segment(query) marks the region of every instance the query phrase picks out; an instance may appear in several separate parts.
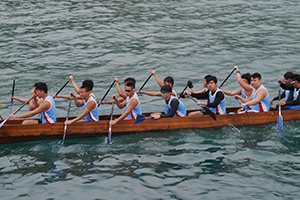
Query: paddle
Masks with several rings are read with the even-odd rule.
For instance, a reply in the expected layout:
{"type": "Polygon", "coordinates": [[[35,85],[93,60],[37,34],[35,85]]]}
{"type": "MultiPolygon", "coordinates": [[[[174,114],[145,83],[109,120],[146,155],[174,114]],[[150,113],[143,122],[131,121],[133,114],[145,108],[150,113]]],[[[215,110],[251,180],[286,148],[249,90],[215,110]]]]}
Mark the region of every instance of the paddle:
{"type": "Polygon", "coordinates": [[[225,83],[235,70],[235,67],[232,71],[222,83],[219,87],[219,90],[221,88],[224,83],[225,83]]]}
{"type": "MultiPolygon", "coordinates": [[[[12,98],[14,96],[15,82],[15,78],[16,78],[14,75],[13,81],[12,94],[12,98]]],[[[13,99],[11,99],[11,104],[10,113],[12,113],[13,99]]]]}
{"type": "Polygon", "coordinates": [[[61,88],[53,97],[53,99],[60,93],[65,86],[69,83],[70,79],[68,79],[68,80],[61,88]]]}
{"type": "MultiPolygon", "coordinates": [[[[109,131],[107,140],[107,144],[111,144],[111,125],[109,122],[109,131]]],[[[113,116],[113,112],[115,100],[113,100],[112,105],[112,107],[110,117],[110,121],[112,121],[113,116]]]]}
{"type": "MultiPolygon", "coordinates": [[[[13,114],[14,115],[19,111],[28,103],[29,103],[30,100],[31,101],[34,97],[33,95],[29,100],[23,104],[20,108],[16,110],[13,114]]],[[[7,122],[9,118],[5,119],[0,125],[0,128],[7,122]]]]}
{"type": "Polygon", "coordinates": [[[146,80],[143,84],[138,91],[141,91],[145,85],[153,75],[152,72],[151,74],[146,80]]]}
{"type": "Polygon", "coordinates": [[[153,117],[147,117],[144,115],[137,115],[135,122],[135,124],[142,122],[146,119],[150,119],[153,117]]]}
{"type": "Polygon", "coordinates": [[[186,86],[181,93],[178,98],[179,100],[180,98],[184,93],[184,91],[187,89],[188,85],[186,85],[186,86]]]}
{"type": "MultiPolygon", "coordinates": [[[[278,131],[282,131],[283,129],[283,118],[281,114],[281,106],[280,104],[278,108],[279,110],[279,116],[277,122],[277,126],[278,124],[277,129],[278,131]]],[[[280,85],[279,86],[279,102],[281,100],[280,85]]]]}
{"type": "Polygon", "coordinates": [[[110,90],[114,84],[115,83],[115,79],[109,88],[106,92],[105,94],[98,105],[98,108],[101,104],[101,103],[107,95],[110,90]]]}
{"type": "MultiPolygon", "coordinates": [[[[214,113],[209,109],[205,106],[201,106],[206,112],[208,114],[216,121],[217,121],[215,114],[216,113],[214,113]]],[[[192,97],[188,94],[187,95],[197,104],[197,101],[192,97]]]]}
{"type": "MultiPolygon", "coordinates": [[[[67,121],[69,117],[70,109],[73,97],[72,99],[72,96],[71,96],[69,101],[69,105],[67,113],[66,121],[67,121]]],[[[63,146],[64,142],[67,128],[67,124],[65,124],[64,130],[63,139],[61,143],[63,146]]]]}

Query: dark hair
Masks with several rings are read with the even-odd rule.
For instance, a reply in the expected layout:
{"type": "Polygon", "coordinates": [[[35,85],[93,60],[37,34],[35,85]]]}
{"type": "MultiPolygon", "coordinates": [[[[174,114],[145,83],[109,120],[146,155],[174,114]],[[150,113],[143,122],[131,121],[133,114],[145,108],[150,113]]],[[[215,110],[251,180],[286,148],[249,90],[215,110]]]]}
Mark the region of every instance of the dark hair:
{"type": "Polygon", "coordinates": [[[293,74],[292,79],[294,81],[296,81],[300,83],[300,75],[298,74],[293,74]]]}
{"type": "Polygon", "coordinates": [[[251,82],[251,74],[250,73],[246,73],[247,74],[243,74],[241,77],[242,79],[246,79],[249,85],[251,82]]]}
{"type": "Polygon", "coordinates": [[[289,71],[285,73],[284,76],[285,79],[292,79],[292,76],[295,74],[289,71]]]}
{"type": "Polygon", "coordinates": [[[172,89],[170,85],[165,85],[163,86],[162,86],[160,91],[163,92],[163,91],[168,93],[172,92],[172,89]]]}
{"type": "Polygon", "coordinates": [[[36,90],[40,90],[45,92],[47,95],[47,89],[48,91],[47,84],[43,82],[39,82],[35,84],[35,86],[36,90]]]}
{"type": "Polygon", "coordinates": [[[206,80],[208,84],[210,81],[214,81],[214,83],[217,83],[217,79],[216,76],[212,76],[210,77],[206,80]]]}
{"type": "Polygon", "coordinates": [[[253,79],[258,78],[260,81],[261,79],[261,74],[257,72],[251,75],[251,76],[253,79]]]}
{"type": "Polygon", "coordinates": [[[88,92],[92,90],[90,86],[87,85],[83,85],[79,88],[83,89],[87,90],[85,91],[88,92]]]}
{"type": "Polygon", "coordinates": [[[213,76],[211,75],[207,75],[203,78],[207,81],[205,82],[209,82],[207,80],[213,76]]]}
{"type": "Polygon", "coordinates": [[[130,88],[135,89],[135,82],[128,81],[126,84],[127,87],[132,87],[130,88]]]}
{"type": "Polygon", "coordinates": [[[166,82],[173,85],[171,86],[174,86],[174,79],[172,77],[168,76],[164,79],[164,82],[166,82]]]}
{"type": "Polygon", "coordinates": [[[94,85],[93,81],[91,80],[85,80],[82,82],[82,86],[89,87],[91,91],[93,89],[94,85]]]}
{"type": "Polygon", "coordinates": [[[134,78],[130,77],[126,78],[124,81],[124,83],[131,82],[135,85],[136,81],[134,78]]]}

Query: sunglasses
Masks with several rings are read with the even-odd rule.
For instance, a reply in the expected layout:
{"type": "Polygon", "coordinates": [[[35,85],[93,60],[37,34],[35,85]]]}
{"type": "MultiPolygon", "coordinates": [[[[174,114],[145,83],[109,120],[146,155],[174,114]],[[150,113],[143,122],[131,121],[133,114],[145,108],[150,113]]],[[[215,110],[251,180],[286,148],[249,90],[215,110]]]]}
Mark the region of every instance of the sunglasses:
{"type": "Polygon", "coordinates": [[[162,94],[166,94],[168,92],[164,91],[161,91],[162,94]]]}
{"type": "Polygon", "coordinates": [[[297,80],[293,81],[292,80],[291,84],[298,82],[297,80]]]}
{"type": "Polygon", "coordinates": [[[130,92],[134,90],[134,89],[129,90],[125,89],[125,92],[130,92]]]}

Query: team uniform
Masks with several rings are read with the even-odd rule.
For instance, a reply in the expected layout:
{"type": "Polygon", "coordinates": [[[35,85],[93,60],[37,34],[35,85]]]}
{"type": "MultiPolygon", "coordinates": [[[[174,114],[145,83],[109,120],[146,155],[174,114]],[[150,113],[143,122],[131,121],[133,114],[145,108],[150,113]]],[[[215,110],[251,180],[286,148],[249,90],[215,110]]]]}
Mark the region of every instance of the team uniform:
{"type": "Polygon", "coordinates": [[[162,114],[161,117],[172,117],[172,114],[173,116],[174,117],[182,117],[186,116],[186,109],[184,105],[178,98],[171,95],[169,101],[167,102],[166,100],[166,103],[165,114],[162,114]],[[175,112],[174,116],[173,113],[174,113],[174,110],[175,112]],[[174,100],[174,101],[171,100],[175,99],[174,100]],[[177,109],[175,110],[173,109],[177,109]]]}
{"type": "Polygon", "coordinates": [[[139,99],[136,93],[134,93],[134,94],[130,99],[129,96],[126,98],[126,105],[124,111],[124,113],[127,109],[131,100],[133,99],[137,99],[138,101],[138,105],[126,116],[125,120],[129,120],[136,119],[137,115],[141,115],[142,113],[142,112],[139,99]]]}
{"type": "Polygon", "coordinates": [[[50,96],[46,97],[43,101],[44,102],[49,101],[51,105],[50,109],[46,110],[45,109],[42,113],[41,111],[41,116],[40,121],[43,123],[54,123],[58,122],[56,120],[56,109],[54,99],[50,96]]]}
{"type": "Polygon", "coordinates": [[[251,111],[258,112],[264,112],[269,111],[270,107],[270,96],[267,89],[262,85],[255,91],[253,91],[252,96],[252,100],[256,98],[257,94],[258,91],[262,89],[265,89],[267,92],[267,97],[266,97],[260,101],[260,102],[256,104],[251,106],[251,111]]]}
{"type": "Polygon", "coordinates": [[[96,103],[96,107],[95,109],[90,111],[84,118],[85,121],[99,121],[99,112],[96,100],[95,99],[93,96],[90,96],[87,102],[84,100],[83,110],[85,110],[86,109],[89,102],[94,101],[96,103]]]}

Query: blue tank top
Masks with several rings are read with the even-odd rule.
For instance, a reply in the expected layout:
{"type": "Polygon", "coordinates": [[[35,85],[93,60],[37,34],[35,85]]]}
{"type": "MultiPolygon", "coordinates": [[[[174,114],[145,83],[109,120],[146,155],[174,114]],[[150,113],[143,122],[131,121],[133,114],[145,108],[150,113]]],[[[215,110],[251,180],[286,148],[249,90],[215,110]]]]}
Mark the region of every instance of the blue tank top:
{"type": "Polygon", "coordinates": [[[126,99],[126,105],[124,111],[124,113],[127,109],[131,100],[135,98],[136,99],[138,100],[138,105],[129,113],[125,119],[127,120],[136,119],[137,115],[141,115],[142,113],[142,112],[139,99],[136,93],[134,93],[134,94],[129,100],[129,95],[126,99]]]}
{"type": "Polygon", "coordinates": [[[251,109],[259,112],[264,112],[269,111],[270,105],[270,96],[267,89],[262,85],[255,91],[253,91],[252,96],[252,100],[256,98],[257,92],[261,89],[265,89],[267,92],[267,97],[266,97],[260,101],[260,102],[256,104],[251,106],[251,109]]]}
{"type": "Polygon", "coordinates": [[[165,113],[168,113],[171,108],[171,102],[174,98],[178,100],[179,102],[178,108],[174,116],[172,117],[182,117],[186,116],[186,109],[184,105],[178,98],[171,95],[169,101],[167,105],[166,103],[165,113]]]}
{"type": "Polygon", "coordinates": [[[96,107],[95,109],[90,111],[84,118],[85,121],[99,121],[99,112],[98,108],[97,103],[93,96],[90,96],[90,97],[86,103],[84,99],[83,111],[84,110],[86,109],[89,102],[94,101],[96,103],[96,107]]]}
{"type": "Polygon", "coordinates": [[[41,116],[40,121],[41,119],[42,123],[54,123],[58,122],[56,120],[56,109],[54,99],[50,96],[49,96],[42,102],[49,101],[51,105],[50,109],[46,110],[45,109],[42,113],[41,111],[41,116]]]}
{"type": "Polygon", "coordinates": [[[285,90],[285,100],[286,102],[288,98],[290,93],[290,90],[285,90]]]}
{"type": "MultiPolygon", "coordinates": [[[[207,108],[211,110],[213,113],[223,115],[221,114],[226,114],[225,101],[225,95],[224,95],[224,99],[218,104],[216,108],[208,107],[207,108]]],[[[213,103],[215,99],[217,92],[220,92],[218,91],[222,92],[224,94],[220,89],[218,88],[215,92],[213,96],[211,93],[211,91],[209,91],[209,97],[208,101],[209,103],[213,103]]]]}
{"type": "MultiPolygon", "coordinates": [[[[246,96],[244,88],[241,92],[243,98],[248,99],[251,97],[246,96]]],[[[243,107],[245,111],[247,111],[251,110],[251,106],[248,105],[243,107]]],[[[239,99],[239,103],[243,103],[240,101],[239,99]]]]}
{"type": "MultiPolygon", "coordinates": [[[[294,88],[293,97],[293,101],[294,101],[298,98],[300,89],[297,90],[297,88],[294,88]]],[[[299,110],[300,109],[300,105],[297,105],[293,106],[289,106],[291,110],[299,110]]]]}

